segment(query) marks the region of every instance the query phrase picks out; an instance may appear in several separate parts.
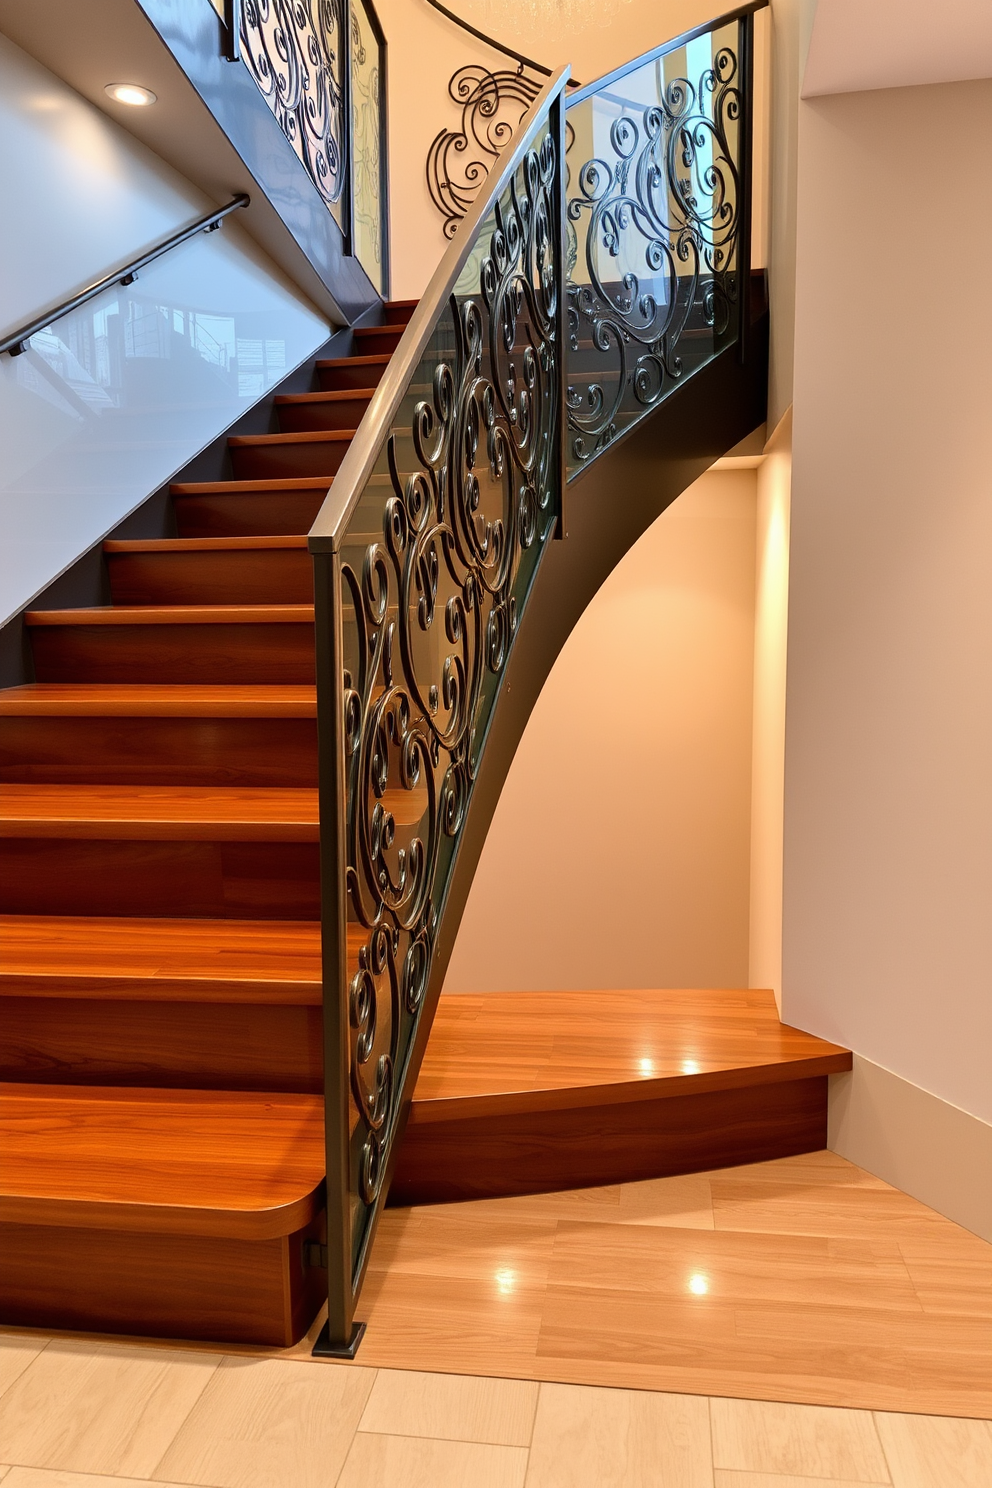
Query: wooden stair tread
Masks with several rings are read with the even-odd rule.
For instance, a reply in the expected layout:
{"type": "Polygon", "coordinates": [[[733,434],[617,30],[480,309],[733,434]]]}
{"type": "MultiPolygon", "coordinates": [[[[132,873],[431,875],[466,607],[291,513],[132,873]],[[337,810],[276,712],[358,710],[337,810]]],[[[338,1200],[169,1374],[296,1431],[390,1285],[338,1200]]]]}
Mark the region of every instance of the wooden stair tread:
{"type": "Polygon", "coordinates": [[[106,540],[103,544],[103,551],[108,554],[145,553],[170,553],[284,550],[307,549],[307,534],[295,535],[236,536],[189,538],[174,537],[158,539],[132,540],[106,540]]]}
{"type": "Polygon", "coordinates": [[[825,1075],[851,1069],[851,1055],[847,1050],[780,1023],[771,991],[759,990],[688,990],[518,992],[445,995],[440,1000],[414,1096],[411,1119],[416,1122],[594,1105],[602,1101],[638,1101],[825,1075]]]}
{"type": "Polygon", "coordinates": [[[304,685],[235,685],[123,683],[31,683],[0,691],[0,717],[53,716],[243,717],[316,718],[316,688],[304,685]]]}
{"type": "Polygon", "coordinates": [[[170,486],[170,493],[175,496],[227,495],[234,496],[249,494],[328,490],[333,481],[333,477],[300,477],[237,479],[209,482],[193,482],[175,483],[170,486]]]}
{"type": "Polygon", "coordinates": [[[299,1005],[321,1004],[321,931],[316,922],[114,918],[0,915],[0,995],[192,1002],[231,1001],[299,1005]]]}
{"type": "Polygon", "coordinates": [[[329,430],[306,431],[252,435],[230,436],[228,440],[229,447],[237,449],[264,448],[329,442],[336,443],[348,443],[354,438],[356,430],[329,430]]]}
{"type": "Polygon", "coordinates": [[[326,359],[319,360],[315,363],[317,370],[336,370],[348,367],[368,367],[372,366],[385,367],[391,359],[391,353],[378,353],[357,356],[326,359]]]}
{"type": "Polygon", "coordinates": [[[261,1239],[291,1234],[313,1219],[320,1205],[324,1171],[323,1114],[321,1097],[308,1095],[151,1090],[69,1086],[52,1087],[13,1083],[0,1086],[0,1220],[9,1223],[70,1226],[261,1239]]]}
{"type": "Polygon", "coordinates": [[[304,393],[278,395],[274,400],[276,407],[301,405],[306,406],[358,401],[363,399],[370,400],[375,392],[376,388],[356,388],[351,389],[308,392],[304,393]]]}
{"type": "Polygon", "coordinates": [[[314,624],[314,606],[304,604],[284,605],[112,606],[25,612],[24,621],[27,626],[96,626],[214,624],[314,624]]]}
{"type": "Polygon", "coordinates": [[[0,837],[41,837],[170,839],[201,838],[206,832],[211,840],[241,840],[318,841],[319,821],[316,789],[293,787],[200,787],[124,785],[6,784],[0,802],[0,837]]]}

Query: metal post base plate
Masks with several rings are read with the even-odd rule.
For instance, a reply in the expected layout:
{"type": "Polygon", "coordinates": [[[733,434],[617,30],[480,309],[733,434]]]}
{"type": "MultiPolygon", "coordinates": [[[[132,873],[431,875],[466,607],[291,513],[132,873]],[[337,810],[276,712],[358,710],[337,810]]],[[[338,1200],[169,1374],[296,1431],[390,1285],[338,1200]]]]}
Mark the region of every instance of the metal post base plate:
{"type": "Polygon", "coordinates": [[[353,1326],[351,1337],[346,1343],[330,1342],[329,1325],[325,1323],[312,1350],[312,1357],[323,1358],[354,1359],[366,1328],[366,1322],[356,1322],[353,1326]]]}

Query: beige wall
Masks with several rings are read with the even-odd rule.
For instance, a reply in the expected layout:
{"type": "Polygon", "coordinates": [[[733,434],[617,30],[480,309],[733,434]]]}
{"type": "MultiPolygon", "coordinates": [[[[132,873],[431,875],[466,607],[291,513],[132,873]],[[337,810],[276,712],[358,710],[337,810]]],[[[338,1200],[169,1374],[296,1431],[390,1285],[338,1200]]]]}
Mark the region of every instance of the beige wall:
{"type": "Polygon", "coordinates": [[[751,987],[772,987],[781,1011],[782,863],[789,538],[792,450],[792,421],[790,409],[768,441],[765,456],[757,470],[755,610],[750,882],[749,975],[751,987]]]}
{"type": "Polygon", "coordinates": [[[992,1119],[992,522],[988,436],[992,389],[992,283],[982,260],[992,233],[992,195],[985,189],[992,124],[992,82],[973,82],[849,94],[800,105],[798,263],[786,766],[783,1009],[786,1020],[852,1047],[858,1055],[988,1124],[992,1119]]]}
{"type": "Polygon", "coordinates": [[[746,985],[748,975],[749,841],[755,538],[755,472],[706,474],[661,516],[611,575],[576,627],[546,683],[513,762],[476,875],[448,975],[448,991],[534,988],[746,985]]]}

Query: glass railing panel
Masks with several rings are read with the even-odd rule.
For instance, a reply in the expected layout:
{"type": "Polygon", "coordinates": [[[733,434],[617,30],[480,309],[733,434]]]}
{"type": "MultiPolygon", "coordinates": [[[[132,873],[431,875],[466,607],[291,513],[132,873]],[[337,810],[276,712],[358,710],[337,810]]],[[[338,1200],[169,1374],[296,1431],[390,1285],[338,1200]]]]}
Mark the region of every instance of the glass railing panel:
{"type": "Polygon", "coordinates": [[[387,292],[385,89],[385,68],[386,50],[376,17],[363,0],[352,0],[351,11],[352,249],[379,294],[385,298],[387,292]]]}
{"type": "Polygon", "coordinates": [[[400,1109],[404,1079],[432,974],[435,942],[465,816],[507,660],[540,558],[561,513],[561,227],[564,199],[557,102],[521,145],[521,160],[477,234],[460,274],[441,300],[435,322],[350,515],[337,551],[340,573],[346,787],[347,989],[350,1031],[350,1263],[357,1274],[400,1109]]]}
{"type": "Polygon", "coordinates": [[[570,101],[567,116],[568,148],[567,263],[568,267],[567,456],[569,475],[574,474],[714,356],[738,334],[738,264],[743,195],[741,191],[742,89],[739,22],[735,20],[664,52],[570,101]]]}
{"type": "Polygon", "coordinates": [[[345,0],[242,0],[240,11],[240,55],[286,137],[342,231],[347,231],[345,190],[346,172],[344,97],[345,35],[345,0]]]}

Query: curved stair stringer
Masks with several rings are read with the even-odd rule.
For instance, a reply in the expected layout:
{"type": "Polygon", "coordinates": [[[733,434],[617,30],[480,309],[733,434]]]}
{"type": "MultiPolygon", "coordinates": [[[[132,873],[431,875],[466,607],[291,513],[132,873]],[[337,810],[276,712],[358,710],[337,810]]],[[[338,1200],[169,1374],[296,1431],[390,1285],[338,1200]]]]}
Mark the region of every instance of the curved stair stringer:
{"type": "MultiPolygon", "coordinates": [[[[573,629],[606,578],[657,517],[710,466],[765,421],[767,391],[768,314],[764,310],[753,323],[747,363],[742,362],[737,346],[727,348],[588,466],[566,489],[564,539],[548,544],[536,574],[510,654],[461,832],[453,871],[438,924],[430,977],[404,1083],[404,1097],[383,1185],[385,1195],[402,1158],[403,1136],[458,930],[488,832],[514,755],[548,675],[573,629]]],[[[406,1186],[398,1202],[417,1201],[406,1186]]]]}

